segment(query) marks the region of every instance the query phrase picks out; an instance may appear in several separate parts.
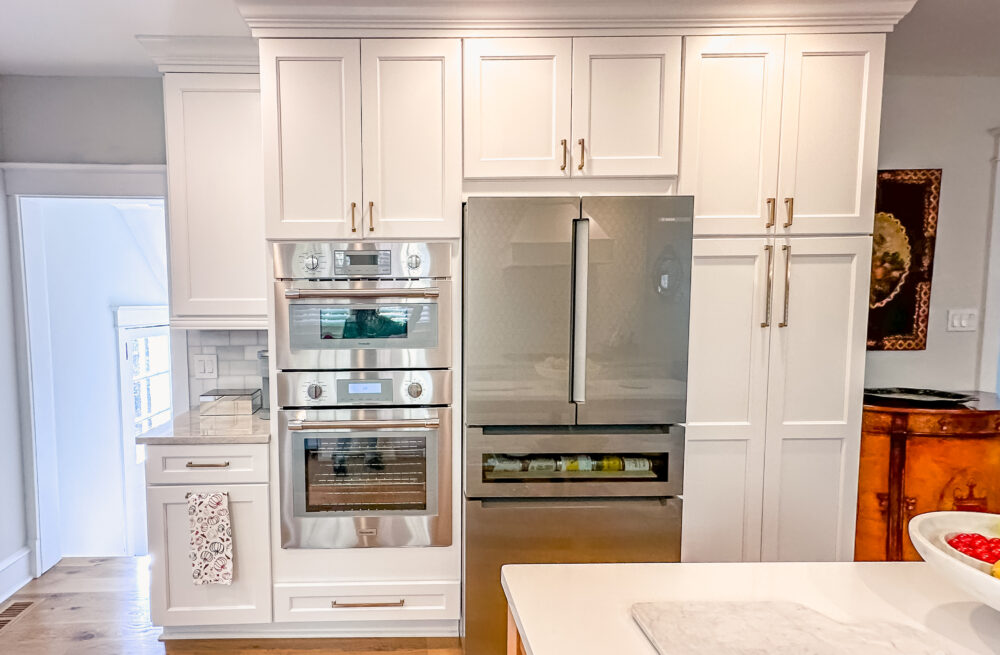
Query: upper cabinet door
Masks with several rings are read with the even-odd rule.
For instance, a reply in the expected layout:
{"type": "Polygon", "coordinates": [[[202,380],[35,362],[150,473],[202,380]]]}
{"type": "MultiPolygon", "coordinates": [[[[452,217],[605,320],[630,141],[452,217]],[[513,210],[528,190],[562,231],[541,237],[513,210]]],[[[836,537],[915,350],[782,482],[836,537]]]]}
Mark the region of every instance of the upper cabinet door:
{"type": "Polygon", "coordinates": [[[572,149],[570,143],[572,42],[570,38],[488,38],[464,40],[464,173],[467,178],[542,177],[569,177],[571,168],[572,149]]]}
{"type": "Polygon", "coordinates": [[[779,231],[788,234],[869,234],[873,228],[885,37],[881,34],[845,34],[841,35],[796,35],[787,37],[779,189],[779,231]]]}
{"type": "Polygon", "coordinates": [[[173,316],[211,318],[267,316],[264,232],[264,200],[261,191],[260,100],[258,76],[250,74],[169,74],[164,75],[164,94],[168,167],[169,221],[171,272],[171,308],[173,316]]]}
{"type": "Polygon", "coordinates": [[[773,326],[770,333],[769,370],[762,552],[764,560],[801,561],[851,560],[853,555],[866,346],[868,292],[871,260],[871,236],[776,238],[773,326]]]}
{"type": "Polygon", "coordinates": [[[784,43],[783,36],[733,36],[729,37],[688,37],[685,42],[683,132],[681,139],[681,163],[678,183],[679,193],[695,196],[694,234],[699,235],[764,235],[772,233],[778,171],[778,159],[781,113],[781,91],[784,43]]]}
{"type": "Polygon", "coordinates": [[[573,135],[571,145],[574,163],[571,173],[575,176],[670,176],[677,175],[680,104],[681,54],[682,37],[573,38],[573,91],[572,114],[573,135]]]}
{"type": "Polygon", "coordinates": [[[462,144],[461,121],[461,41],[457,39],[369,40],[362,40],[362,89],[364,185],[363,225],[358,225],[366,237],[389,238],[459,237],[461,233],[461,162],[462,144]]]}
{"type": "Polygon", "coordinates": [[[361,238],[361,133],[360,40],[316,39],[261,39],[260,43],[262,106],[267,232],[269,238],[361,238]]]}

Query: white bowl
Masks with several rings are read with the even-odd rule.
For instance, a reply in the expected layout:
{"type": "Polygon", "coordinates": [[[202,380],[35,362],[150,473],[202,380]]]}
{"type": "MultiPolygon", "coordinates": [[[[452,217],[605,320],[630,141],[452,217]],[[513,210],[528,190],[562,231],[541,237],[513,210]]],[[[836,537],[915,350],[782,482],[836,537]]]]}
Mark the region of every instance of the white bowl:
{"type": "Polygon", "coordinates": [[[908,530],[912,543],[922,558],[945,577],[972,596],[1000,612],[1000,580],[989,573],[990,565],[963,554],[947,544],[946,540],[955,534],[964,533],[978,533],[990,538],[1000,536],[1000,515],[974,512],[941,511],[922,514],[910,519],[908,530]]]}

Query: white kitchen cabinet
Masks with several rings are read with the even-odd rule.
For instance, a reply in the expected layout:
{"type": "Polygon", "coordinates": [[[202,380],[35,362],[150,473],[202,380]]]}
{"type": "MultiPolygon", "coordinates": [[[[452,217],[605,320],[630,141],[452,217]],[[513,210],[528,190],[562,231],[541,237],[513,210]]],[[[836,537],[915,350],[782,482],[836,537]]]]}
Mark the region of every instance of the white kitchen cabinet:
{"type": "Polygon", "coordinates": [[[781,122],[781,92],[785,37],[778,35],[749,36],[706,36],[688,37],[685,42],[684,89],[681,160],[678,182],[679,193],[695,197],[694,229],[696,235],[765,235],[773,232],[781,122]]]}
{"type": "Polygon", "coordinates": [[[678,145],[680,118],[681,37],[598,37],[573,39],[572,136],[571,142],[575,165],[570,174],[584,176],[676,176],[678,171],[678,145]]]}
{"type": "Polygon", "coordinates": [[[268,239],[328,238],[335,239],[459,237],[461,230],[461,48],[459,39],[261,39],[260,44],[268,239]]]}
{"type": "Polygon", "coordinates": [[[258,76],[253,74],[167,73],[163,79],[167,158],[172,323],[224,324],[234,319],[255,319],[264,325],[267,309],[260,133],[260,105],[258,76]]]}
{"type": "Polygon", "coordinates": [[[259,43],[265,182],[266,231],[269,238],[356,238],[360,227],[362,194],[362,152],[360,40],[356,39],[261,39],[259,43]]]}
{"type": "Polygon", "coordinates": [[[679,193],[695,195],[695,235],[751,235],[864,234],[872,231],[884,52],[884,34],[805,34],[784,36],[699,36],[686,39],[681,165],[678,183],[679,193]]]}
{"type": "Polygon", "coordinates": [[[365,235],[383,238],[460,237],[462,204],[461,175],[462,140],[461,121],[461,41],[457,39],[364,39],[361,48],[363,173],[363,206],[366,216],[359,227],[365,235]]]}
{"type": "Polygon", "coordinates": [[[696,239],[693,252],[684,520],[682,553],[685,561],[796,560],[800,561],[852,560],[860,435],[871,240],[870,236],[826,237],[696,239]]]}
{"type": "Polygon", "coordinates": [[[515,177],[568,177],[571,171],[570,160],[572,73],[572,38],[487,38],[464,40],[464,126],[465,178],[515,177]]]}
{"type": "Polygon", "coordinates": [[[152,623],[163,626],[184,626],[267,623],[271,620],[271,587],[269,537],[268,487],[267,484],[151,486],[147,488],[147,514],[150,552],[153,558],[150,587],[150,606],[152,623]],[[194,585],[192,578],[192,564],[189,558],[189,524],[186,495],[190,492],[206,492],[211,491],[228,493],[233,533],[233,580],[231,585],[194,585]]]}
{"type": "Polygon", "coordinates": [[[842,34],[838,35],[789,35],[786,41],[778,199],[784,204],[777,230],[785,234],[869,234],[873,229],[885,38],[883,34],[842,34]]]}
{"type": "Polygon", "coordinates": [[[853,559],[867,320],[867,308],[871,255],[871,236],[853,237],[775,238],[775,277],[774,302],[776,327],[771,327],[768,384],[762,556],[763,560],[804,561],[853,559]]]}
{"type": "Polygon", "coordinates": [[[761,514],[767,393],[767,373],[770,325],[769,314],[772,274],[773,244],[766,238],[695,239],[693,250],[686,434],[682,558],[686,561],[732,561],[755,560],[760,558],[761,514]]]}

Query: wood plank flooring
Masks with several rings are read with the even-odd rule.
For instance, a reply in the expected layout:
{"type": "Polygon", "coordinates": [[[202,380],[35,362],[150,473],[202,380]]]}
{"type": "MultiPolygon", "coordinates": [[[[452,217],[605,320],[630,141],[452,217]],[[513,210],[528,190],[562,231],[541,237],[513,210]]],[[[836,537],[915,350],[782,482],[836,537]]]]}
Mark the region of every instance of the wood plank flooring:
{"type": "Polygon", "coordinates": [[[284,639],[159,641],[160,629],[149,623],[148,560],[141,558],[66,558],[37,580],[32,581],[6,602],[0,604],[0,610],[15,601],[31,601],[33,605],[0,632],[0,653],[26,655],[329,655],[463,655],[458,638],[362,639],[284,639]]]}

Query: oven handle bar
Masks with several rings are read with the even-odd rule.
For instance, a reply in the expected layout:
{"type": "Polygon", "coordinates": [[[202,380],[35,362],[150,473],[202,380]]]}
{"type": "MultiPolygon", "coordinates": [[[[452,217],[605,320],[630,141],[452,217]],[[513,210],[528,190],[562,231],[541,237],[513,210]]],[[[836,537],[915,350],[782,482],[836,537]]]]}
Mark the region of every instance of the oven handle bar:
{"type": "Polygon", "coordinates": [[[436,288],[381,289],[301,289],[291,288],[285,290],[284,295],[285,299],[311,299],[334,298],[437,298],[440,294],[440,290],[436,288]]]}
{"type": "Polygon", "coordinates": [[[355,430],[374,429],[393,429],[412,428],[435,429],[440,427],[440,419],[388,419],[325,421],[288,420],[287,427],[289,431],[351,429],[355,430]]]}

